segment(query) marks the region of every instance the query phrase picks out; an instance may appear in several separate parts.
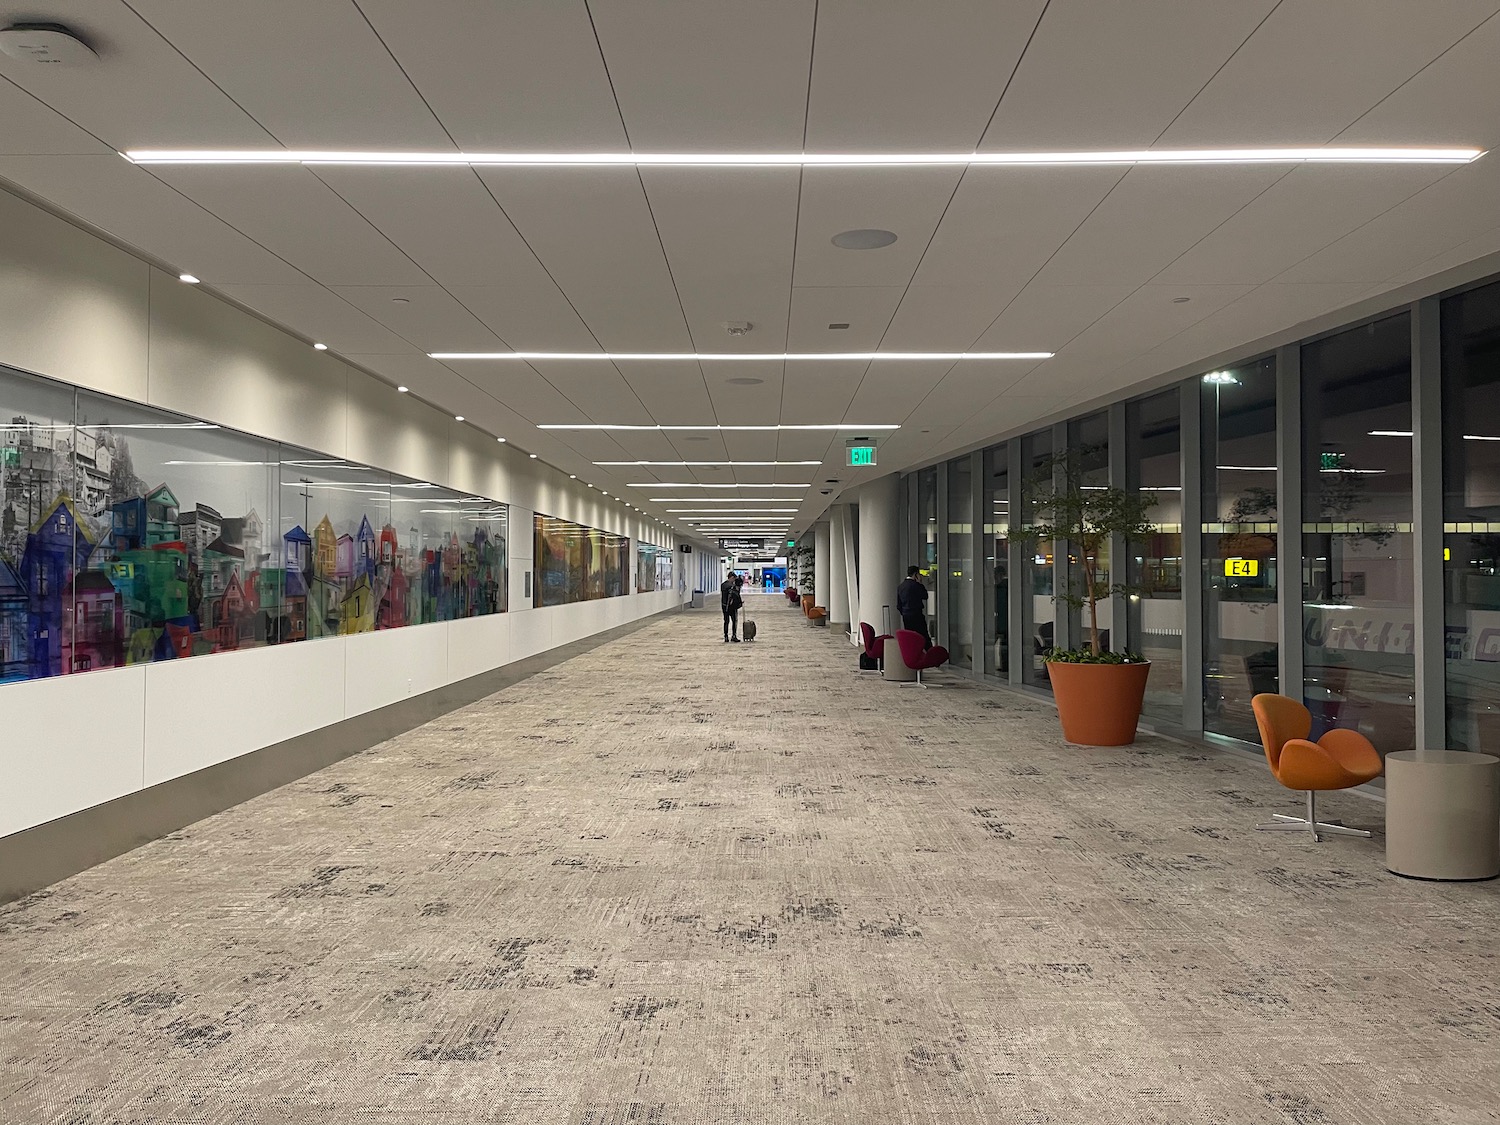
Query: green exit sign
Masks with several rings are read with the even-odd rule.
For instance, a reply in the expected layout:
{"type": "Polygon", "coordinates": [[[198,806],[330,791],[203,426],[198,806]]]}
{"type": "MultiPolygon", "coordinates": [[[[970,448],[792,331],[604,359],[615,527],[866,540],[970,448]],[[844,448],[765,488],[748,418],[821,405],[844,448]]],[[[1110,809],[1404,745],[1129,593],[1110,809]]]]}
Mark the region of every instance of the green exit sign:
{"type": "Polygon", "coordinates": [[[1325,452],[1320,453],[1320,468],[1324,471],[1338,471],[1344,469],[1347,456],[1344,452],[1325,452]]]}
{"type": "Polygon", "coordinates": [[[857,445],[847,447],[848,459],[846,464],[850,467],[876,466],[877,462],[876,447],[872,445],[866,446],[857,445]]]}

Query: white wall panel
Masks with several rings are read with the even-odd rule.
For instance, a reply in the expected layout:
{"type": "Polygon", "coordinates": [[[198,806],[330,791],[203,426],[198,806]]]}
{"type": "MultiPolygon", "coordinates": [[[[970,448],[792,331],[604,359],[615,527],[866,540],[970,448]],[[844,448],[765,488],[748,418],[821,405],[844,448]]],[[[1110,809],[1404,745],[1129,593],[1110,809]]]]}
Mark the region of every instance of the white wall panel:
{"type": "Polygon", "coordinates": [[[145,399],[147,389],[147,348],[148,266],[80,229],[9,194],[0,191],[0,355],[0,360],[19,368],[124,397],[145,399]]]}
{"type": "Polygon", "coordinates": [[[144,755],[144,666],[8,684],[0,688],[3,695],[4,735],[0,742],[0,837],[135,791],[141,787],[144,755]]]}
{"type": "Polygon", "coordinates": [[[499,614],[453,621],[444,625],[447,641],[447,683],[454,683],[511,662],[510,637],[512,613],[499,614]]]}
{"type": "Polygon", "coordinates": [[[145,785],[154,785],[339,721],[344,717],[346,643],[340,637],[145,665],[145,785]]]}
{"type": "Polygon", "coordinates": [[[151,404],[337,456],[346,455],[349,367],[194,287],[186,285],[158,271],[152,271],[150,317],[151,349],[149,397],[151,404]]]}
{"type": "Polygon", "coordinates": [[[440,687],[450,681],[447,664],[451,622],[440,622],[380,631],[342,638],[338,641],[345,647],[344,689],[344,717],[352,717],[440,687]]]}
{"type": "MultiPolygon", "coordinates": [[[[390,386],[361,372],[351,372],[346,453],[347,458],[420,480],[448,484],[451,473],[451,451],[447,441],[451,424],[450,420],[409,395],[400,393],[390,386]]],[[[497,493],[485,492],[488,497],[497,493]]]]}

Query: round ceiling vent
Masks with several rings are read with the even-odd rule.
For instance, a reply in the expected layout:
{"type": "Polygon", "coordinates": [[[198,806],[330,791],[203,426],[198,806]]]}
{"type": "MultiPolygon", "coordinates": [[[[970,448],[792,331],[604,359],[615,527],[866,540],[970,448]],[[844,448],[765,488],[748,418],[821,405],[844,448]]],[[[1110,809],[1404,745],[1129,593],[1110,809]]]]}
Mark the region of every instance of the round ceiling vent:
{"type": "Polygon", "coordinates": [[[744,376],[732,377],[727,380],[728,384],[743,386],[763,384],[765,380],[761,378],[744,376]]]}
{"type": "Polygon", "coordinates": [[[64,26],[56,24],[17,24],[0,31],[0,52],[15,59],[36,64],[60,67],[76,67],[97,62],[97,55],[85,42],[64,26]]]}
{"type": "Polygon", "coordinates": [[[839,248],[853,250],[868,250],[886,247],[897,241],[897,235],[891,231],[878,229],[853,229],[836,234],[832,239],[832,244],[839,248]]]}

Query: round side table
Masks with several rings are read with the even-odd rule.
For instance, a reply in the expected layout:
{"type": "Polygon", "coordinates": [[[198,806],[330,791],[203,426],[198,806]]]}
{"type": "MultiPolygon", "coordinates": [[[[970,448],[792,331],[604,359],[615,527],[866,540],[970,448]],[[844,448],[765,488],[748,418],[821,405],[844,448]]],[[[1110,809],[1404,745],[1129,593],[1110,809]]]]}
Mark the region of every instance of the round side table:
{"type": "Polygon", "coordinates": [[[1386,756],[1386,865],[1394,874],[1433,880],[1478,880],[1500,876],[1500,758],[1487,754],[1448,750],[1395,751],[1386,756]]]}

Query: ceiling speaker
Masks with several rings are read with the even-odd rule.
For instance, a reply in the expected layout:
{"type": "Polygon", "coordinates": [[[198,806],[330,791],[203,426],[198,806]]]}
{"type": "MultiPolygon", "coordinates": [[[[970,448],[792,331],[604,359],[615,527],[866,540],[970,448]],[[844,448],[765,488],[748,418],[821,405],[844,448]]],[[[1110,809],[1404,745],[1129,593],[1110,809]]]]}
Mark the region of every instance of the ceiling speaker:
{"type": "Polygon", "coordinates": [[[60,67],[77,67],[98,62],[98,56],[85,42],[64,26],[55,24],[18,24],[0,31],[0,51],[13,58],[30,63],[60,67]]]}

